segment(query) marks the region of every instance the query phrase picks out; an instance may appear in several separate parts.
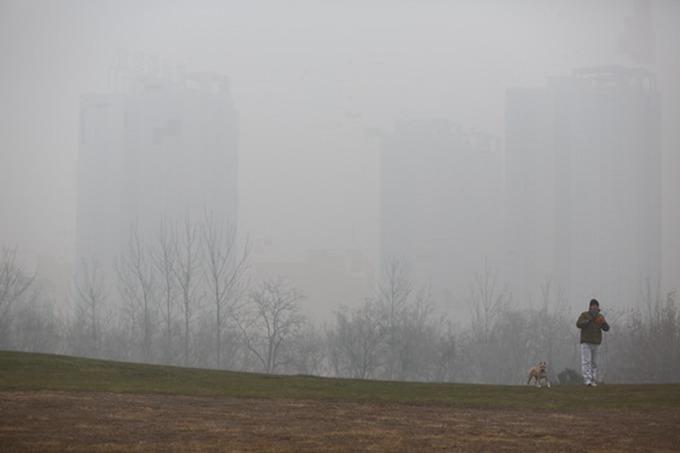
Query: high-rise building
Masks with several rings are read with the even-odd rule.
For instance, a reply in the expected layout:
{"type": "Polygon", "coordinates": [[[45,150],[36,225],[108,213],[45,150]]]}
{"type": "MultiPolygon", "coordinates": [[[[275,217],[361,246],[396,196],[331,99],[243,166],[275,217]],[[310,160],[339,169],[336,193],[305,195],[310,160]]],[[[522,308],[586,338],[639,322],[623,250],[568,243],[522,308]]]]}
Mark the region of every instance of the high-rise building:
{"type": "Polygon", "coordinates": [[[188,216],[195,221],[202,219],[206,210],[211,211],[217,220],[237,225],[238,183],[237,115],[232,102],[227,77],[209,74],[195,74],[175,79],[156,77],[137,77],[124,93],[84,95],[81,100],[81,135],[78,165],[77,260],[95,260],[108,269],[127,243],[131,227],[135,225],[140,235],[153,235],[159,230],[162,217],[173,222],[184,221],[188,216]]]}
{"type": "Polygon", "coordinates": [[[645,70],[619,67],[599,67],[577,70],[571,76],[551,78],[545,87],[509,89],[507,93],[506,128],[507,234],[506,276],[512,285],[515,296],[522,298],[539,292],[539,287],[549,281],[573,304],[594,297],[606,300],[609,306],[627,306],[638,300],[645,282],[657,283],[660,271],[660,105],[654,75],[645,70]]]}
{"type": "Polygon", "coordinates": [[[466,315],[468,307],[466,301],[476,274],[484,271],[486,265],[493,270],[501,267],[503,227],[502,200],[503,188],[503,158],[499,141],[491,135],[468,131],[446,120],[423,120],[398,123],[394,132],[386,139],[382,157],[381,194],[381,245],[383,261],[398,259],[410,270],[417,285],[426,285],[440,307],[455,314],[466,315]]]}

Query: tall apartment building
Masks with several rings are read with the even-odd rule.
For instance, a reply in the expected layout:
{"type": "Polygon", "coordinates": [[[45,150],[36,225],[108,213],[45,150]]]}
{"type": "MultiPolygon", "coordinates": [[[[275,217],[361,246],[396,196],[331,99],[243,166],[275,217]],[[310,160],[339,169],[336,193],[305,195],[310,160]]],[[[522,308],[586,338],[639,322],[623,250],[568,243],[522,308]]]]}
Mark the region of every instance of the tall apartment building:
{"type": "Polygon", "coordinates": [[[202,220],[205,210],[212,211],[217,219],[236,225],[238,204],[238,164],[237,115],[232,102],[227,77],[209,74],[196,74],[174,79],[155,77],[137,77],[124,93],[84,95],[81,100],[81,137],[78,163],[77,230],[77,260],[95,260],[108,269],[127,243],[132,225],[136,225],[140,235],[151,236],[159,230],[161,217],[174,222],[183,220],[188,216],[195,220],[202,220]]]}
{"type": "Polygon", "coordinates": [[[617,67],[597,67],[577,70],[571,76],[550,78],[544,87],[511,89],[507,91],[506,127],[507,235],[506,276],[512,284],[514,296],[522,298],[538,294],[540,285],[551,280],[553,288],[559,287],[569,302],[582,305],[591,297],[601,298],[610,306],[627,306],[638,300],[645,280],[655,284],[660,274],[660,105],[654,75],[646,70],[617,67]]]}
{"type": "Polygon", "coordinates": [[[438,305],[455,314],[465,315],[468,310],[467,301],[476,274],[483,271],[487,262],[490,269],[500,269],[502,256],[503,222],[502,200],[503,192],[503,156],[497,139],[489,135],[467,131],[446,120],[421,120],[398,123],[393,133],[386,139],[382,157],[381,194],[381,245],[383,261],[398,259],[410,268],[416,284],[428,286],[438,305]]]}

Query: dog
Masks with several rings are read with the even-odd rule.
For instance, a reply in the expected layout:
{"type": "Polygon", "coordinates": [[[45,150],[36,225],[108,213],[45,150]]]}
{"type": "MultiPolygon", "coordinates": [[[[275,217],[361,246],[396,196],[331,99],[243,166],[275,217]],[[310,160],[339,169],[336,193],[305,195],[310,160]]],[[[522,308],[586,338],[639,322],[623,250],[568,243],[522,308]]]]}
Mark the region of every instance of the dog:
{"type": "Polygon", "coordinates": [[[550,389],[550,383],[548,379],[547,372],[547,366],[546,362],[541,361],[539,364],[533,367],[529,371],[529,375],[527,385],[529,385],[534,378],[535,382],[535,385],[540,388],[544,384],[550,389]]]}

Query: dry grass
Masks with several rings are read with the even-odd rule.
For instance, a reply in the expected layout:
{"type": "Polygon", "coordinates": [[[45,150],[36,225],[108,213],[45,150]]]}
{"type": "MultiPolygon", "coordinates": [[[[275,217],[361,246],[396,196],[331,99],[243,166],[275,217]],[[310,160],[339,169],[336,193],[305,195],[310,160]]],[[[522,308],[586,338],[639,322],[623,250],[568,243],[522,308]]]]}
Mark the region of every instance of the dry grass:
{"type": "Polygon", "coordinates": [[[680,385],[606,385],[595,388],[558,386],[546,390],[527,386],[502,386],[459,384],[435,384],[314,378],[307,376],[276,376],[114,362],[50,355],[0,351],[0,451],[70,451],[91,452],[114,451],[262,451],[266,452],[331,451],[645,451],[680,451],[680,385]]]}
{"type": "Polygon", "coordinates": [[[675,409],[643,410],[598,410],[578,411],[451,408],[442,404],[303,400],[116,394],[112,393],[22,392],[0,392],[0,443],[3,451],[263,451],[267,452],[310,451],[561,451],[677,451],[680,445],[680,411],[675,409]]]}

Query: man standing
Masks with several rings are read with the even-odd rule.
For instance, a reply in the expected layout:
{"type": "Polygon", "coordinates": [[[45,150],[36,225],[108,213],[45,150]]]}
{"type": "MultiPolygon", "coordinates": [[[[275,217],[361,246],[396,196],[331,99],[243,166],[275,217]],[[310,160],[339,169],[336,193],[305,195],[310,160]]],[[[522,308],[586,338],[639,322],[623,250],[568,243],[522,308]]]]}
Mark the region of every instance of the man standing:
{"type": "Polygon", "coordinates": [[[596,387],[597,371],[597,365],[596,360],[598,348],[602,341],[602,331],[609,331],[609,326],[600,312],[599,303],[596,299],[591,299],[589,306],[589,310],[581,314],[578,319],[576,325],[581,330],[580,335],[581,361],[584,383],[588,386],[596,387]]]}

